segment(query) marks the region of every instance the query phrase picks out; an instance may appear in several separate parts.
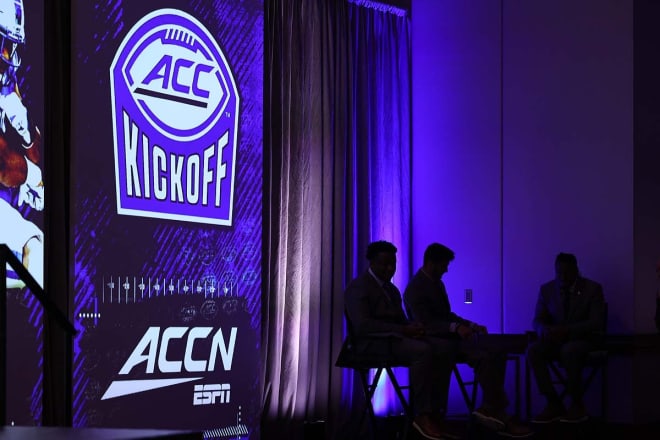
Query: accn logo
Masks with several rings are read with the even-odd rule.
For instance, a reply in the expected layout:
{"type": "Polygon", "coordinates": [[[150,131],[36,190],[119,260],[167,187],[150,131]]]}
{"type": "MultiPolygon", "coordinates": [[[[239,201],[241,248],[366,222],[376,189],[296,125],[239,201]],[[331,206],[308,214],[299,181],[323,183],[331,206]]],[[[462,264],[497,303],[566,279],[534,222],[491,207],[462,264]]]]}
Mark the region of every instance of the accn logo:
{"type": "MultiPolygon", "coordinates": [[[[237,327],[231,327],[227,340],[220,327],[212,335],[213,327],[167,327],[161,332],[161,327],[149,327],[126,360],[118,374],[121,379],[113,380],[101,398],[103,400],[124,396],[203,379],[205,373],[215,371],[218,357],[224,371],[231,371],[237,335],[237,327]],[[210,337],[209,353],[199,358],[193,358],[196,343],[207,341],[210,337]],[[182,356],[170,352],[170,343],[185,339],[185,350],[182,356]]],[[[194,405],[214,403],[217,396],[223,402],[229,402],[230,392],[230,384],[208,384],[199,389],[195,388],[194,405]]]]}
{"type": "Polygon", "coordinates": [[[146,15],[129,31],[117,51],[110,70],[114,135],[117,206],[118,214],[152,217],[224,225],[232,225],[233,198],[239,113],[239,98],[234,76],[224,54],[210,32],[192,16],[176,9],[162,9],[146,15]]]}

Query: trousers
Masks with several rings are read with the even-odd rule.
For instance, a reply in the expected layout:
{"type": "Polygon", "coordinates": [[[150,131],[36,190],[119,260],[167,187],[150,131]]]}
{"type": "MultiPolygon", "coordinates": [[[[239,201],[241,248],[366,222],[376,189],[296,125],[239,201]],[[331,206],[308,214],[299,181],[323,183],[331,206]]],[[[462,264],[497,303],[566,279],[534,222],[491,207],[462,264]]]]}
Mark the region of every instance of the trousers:
{"type": "Polygon", "coordinates": [[[581,383],[582,372],[588,353],[596,348],[594,343],[587,340],[574,340],[562,344],[546,340],[539,340],[530,344],[527,350],[527,359],[535,378],[539,392],[545,396],[549,403],[559,403],[559,397],[553,385],[549,369],[549,362],[558,361],[566,371],[567,387],[566,391],[574,402],[580,402],[583,394],[581,383]]]}

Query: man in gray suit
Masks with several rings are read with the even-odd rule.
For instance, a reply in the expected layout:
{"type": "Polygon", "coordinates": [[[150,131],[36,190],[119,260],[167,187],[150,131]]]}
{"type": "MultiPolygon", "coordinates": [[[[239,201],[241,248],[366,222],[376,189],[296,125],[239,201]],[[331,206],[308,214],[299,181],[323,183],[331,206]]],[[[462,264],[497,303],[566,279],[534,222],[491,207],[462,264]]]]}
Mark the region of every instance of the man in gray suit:
{"type": "Polygon", "coordinates": [[[438,397],[434,391],[437,376],[441,370],[450,370],[451,361],[447,358],[443,361],[434,354],[434,347],[425,339],[423,326],[409,320],[403,311],[400,291],[390,282],[396,270],[396,247],[391,243],[384,241],[370,243],[367,250],[369,269],[361,275],[350,282],[345,291],[345,307],[349,328],[354,337],[355,351],[367,354],[387,355],[408,365],[412,391],[412,398],[417,415],[414,419],[413,426],[424,438],[431,440],[456,437],[443,430],[433,416],[438,410],[438,397]]]}
{"type": "Polygon", "coordinates": [[[538,296],[533,325],[539,339],[528,347],[527,355],[529,364],[533,370],[539,391],[548,400],[544,410],[531,421],[535,423],[549,423],[559,420],[563,422],[574,423],[586,420],[588,416],[583,401],[581,379],[582,371],[588,352],[595,349],[596,336],[604,330],[605,312],[603,292],[601,285],[580,275],[576,258],[573,254],[559,253],[555,261],[555,279],[542,285],[538,296]],[[571,404],[567,411],[553,386],[549,370],[549,363],[558,359],[567,372],[567,393],[571,399],[571,404]]]}
{"type": "MultiPolygon", "coordinates": [[[[452,311],[446,289],[442,279],[455,255],[451,249],[439,243],[433,243],[425,249],[423,265],[410,281],[404,293],[405,302],[411,317],[424,324],[426,333],[433,344],[437,352],[448,352],[452,358],[460,357],[473,367],[475,376],[483,391],[482,405],[472,413],[475,419],[490,429],[498,431],[505,436],[516,438],[532,436],[532,431],[506,412],[508,400],[504,387],[506,368],[506,353],[493,346],[485,346],[478,341],[477,334],[487,334],[486,327],[459,316],[452,311]]],[[[445,400],[450,378],[450,372],[443,375],[445,400]]]]}

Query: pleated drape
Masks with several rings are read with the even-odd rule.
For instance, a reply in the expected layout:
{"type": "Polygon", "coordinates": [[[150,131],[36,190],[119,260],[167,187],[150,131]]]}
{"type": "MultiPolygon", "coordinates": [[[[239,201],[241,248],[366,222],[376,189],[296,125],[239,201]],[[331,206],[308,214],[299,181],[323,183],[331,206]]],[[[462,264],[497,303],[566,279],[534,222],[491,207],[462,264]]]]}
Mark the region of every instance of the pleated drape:
{"type": "Polygon", "coordinates": [[[368,242],[379,239],[393,241],[399,248],[399,273],[395,281],[406,281],[409,275],[410,211],[410,52],[409,18],[404,11],[373,6],[378,2],[350,2],[323,0],[272,0],[265,4],[264,206],[264,296],[263,301],[264,423],[263,438],[277,438],[268,427],[276,424],[279,435],[288,425],[294,438],[298,422],[324,419],[334,432],[351,407],[356,390],[351,375],[333,366],[343,339],[343,288],[349,280],[366,268],[365,250],[368,242]]]}

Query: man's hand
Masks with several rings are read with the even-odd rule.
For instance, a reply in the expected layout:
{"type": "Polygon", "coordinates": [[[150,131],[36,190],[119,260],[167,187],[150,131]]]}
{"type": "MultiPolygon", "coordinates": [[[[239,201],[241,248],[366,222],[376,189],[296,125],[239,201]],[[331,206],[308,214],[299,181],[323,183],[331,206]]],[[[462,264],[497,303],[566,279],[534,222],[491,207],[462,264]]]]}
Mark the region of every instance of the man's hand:
{"type": "Polygon", "coordinates": [[[567,326],[544,326],[539,335],[542,340],[558,343],[562,343],[566,341],[568,337],[569,332],[567,326]]]}
{"type": "Polygon", "coordinates": [[[549,339],[555,342],[560,343],[565,342],[568,338],[569,332],[568,327],[559,325],[560,326],[554,326],[550,327],[549,333],[548,335],[549,339]]]}
{"type": "Polygon", "coordinates": [[[478,334],[488,334],[488,332],[487,327],[479,324],[474,323],[472,327],[473,327],[473,331],[478,334]]]}
{"type": "Polygon", "coordinates": [[[456,328],[456,332],[460,337],[463,340],[471,338],[474,334],[474,333],[473,329],[469,326],[461,324],[459,324],[456,328]]]}
{"type": "Polygon", "coordinates": [[[414,338],[419,338],[423,337],[425,333],[424,326],[420,323],[413,322],[405,326],[402,330],[402,334],[407,337],[414,338]]]}

